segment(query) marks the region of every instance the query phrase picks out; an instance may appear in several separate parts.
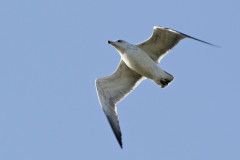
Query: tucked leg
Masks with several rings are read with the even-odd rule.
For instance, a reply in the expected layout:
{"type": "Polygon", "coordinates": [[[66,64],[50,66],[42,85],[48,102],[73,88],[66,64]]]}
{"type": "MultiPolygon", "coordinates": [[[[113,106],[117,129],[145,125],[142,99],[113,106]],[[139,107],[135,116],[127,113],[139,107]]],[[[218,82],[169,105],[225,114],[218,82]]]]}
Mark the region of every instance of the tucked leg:
{"type": "Polygon", "coordinates": [[[158,84],[161,88],[164,88],[173,81],[174,77],[170,74],[165,71],[163,71],[160,75],[159,73],[159,77],[153,80],[154,82],[158,84]]]}

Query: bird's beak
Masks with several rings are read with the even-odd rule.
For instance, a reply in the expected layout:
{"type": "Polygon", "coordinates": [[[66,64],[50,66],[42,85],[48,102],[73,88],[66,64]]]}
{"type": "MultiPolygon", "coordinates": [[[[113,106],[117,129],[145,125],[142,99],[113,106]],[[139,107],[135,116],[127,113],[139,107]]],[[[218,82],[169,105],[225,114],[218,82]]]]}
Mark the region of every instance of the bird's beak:
{"type": "Polygon", "coordinates": [[[110,43],[111,45],[115,42],[110,41],[107,41],[109,45],[110,43]]]}

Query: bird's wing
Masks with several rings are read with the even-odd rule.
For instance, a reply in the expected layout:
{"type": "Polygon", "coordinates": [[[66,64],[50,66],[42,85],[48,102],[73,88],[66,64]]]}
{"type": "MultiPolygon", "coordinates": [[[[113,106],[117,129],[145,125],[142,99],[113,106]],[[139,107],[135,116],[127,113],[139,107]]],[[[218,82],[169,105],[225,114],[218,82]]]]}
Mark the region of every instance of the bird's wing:
{"type": "Polygon", "coordinates": [[[96,79],[96,87],[100,103],[105,114],[108,120],[117,139],[121,147],[122,147],[121,134],[118,117],[117,114],[116,103],[123,99],[126,96],[142,81],[143,77],[139,74],[133,71],[129,68],[127,66],[123,61],[121,61],[117,69],[112,75],[105,77],[96,79]]]}
{"type": "Polygon", "coordinates": [[[181,40],[185,38],[190,38],[207,44],[210,45],[217,46],[212,44],[198,39],[187,35],[177,31],[167,28],[159,27],[155,26],[151,37],[147,40],[137,45],[139,47],[149,54],[150,57],[155,61],[159,63],[162,57],[171,49],[181,40]]]}

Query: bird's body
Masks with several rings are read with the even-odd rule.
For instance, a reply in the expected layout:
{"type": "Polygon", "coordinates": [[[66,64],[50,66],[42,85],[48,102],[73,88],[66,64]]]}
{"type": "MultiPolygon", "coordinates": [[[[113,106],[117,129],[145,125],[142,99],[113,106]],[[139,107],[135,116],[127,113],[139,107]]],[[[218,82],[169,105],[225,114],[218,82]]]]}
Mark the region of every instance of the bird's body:
{"type": "Polygon", "coordinates": [[[159,84],[160,80],[167,80],[172,81],[173,79],[173,77],[169,74],[168,74],[160,68],[158,67],[157,63],[153,61],[145,51],[138,47],[134,45],[132,45],[126,42],[124,42],[125,44],[123,45],[128,46],[130,46],[125,48],[128,48],[124,50],[124,52],[119,51],[121,58],[129,68],[141,75],[152,80],[162,87],[164,87],[163,85],[159,84]]]}
{"type": "Polygon", "coordinates": [[[122,147],[122,141],[121,136],[122,136],[118,120],[116,104],[129,94],[143,79],[148,78],[152,80],[156,83],[163,88],[167,86],[173,79],[174,77],[157,66],[160,61],[168,52],[171,49],[181,40],[185,38],[189,38],[211,45],[210,43],[203,41],[174,30],[166,28],[160,27],[155,27],[152,36],[148,40],[137,45],[134,45],[122,40],[120,40],[113,42],[108,40],[108,43],[114,46],[121,56],[121,60],[119,65],[116,71],[112,75],[105,77],[96,79],[96,85],[98,97],[103,110],[121,147],[122,147]]]}

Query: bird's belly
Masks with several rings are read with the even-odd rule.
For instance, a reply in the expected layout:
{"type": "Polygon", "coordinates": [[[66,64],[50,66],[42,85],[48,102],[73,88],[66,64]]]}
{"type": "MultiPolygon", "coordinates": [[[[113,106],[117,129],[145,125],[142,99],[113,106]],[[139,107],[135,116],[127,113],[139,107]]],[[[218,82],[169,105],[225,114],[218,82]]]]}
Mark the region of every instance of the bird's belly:
{"type": "Polygon", "coordinates": [[[136,72],[148,78],[153,79],[158,75],[158,71],[159,69],[156,63],[145,53],[140,53],[136,54],[123,54],[122,57],[123,61],[125,62],[127,66],[136,72]]]}

